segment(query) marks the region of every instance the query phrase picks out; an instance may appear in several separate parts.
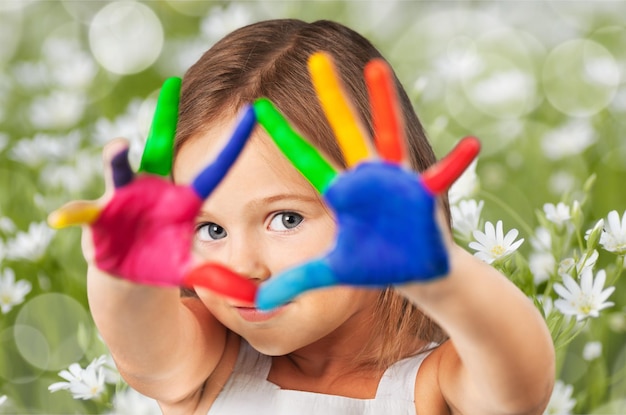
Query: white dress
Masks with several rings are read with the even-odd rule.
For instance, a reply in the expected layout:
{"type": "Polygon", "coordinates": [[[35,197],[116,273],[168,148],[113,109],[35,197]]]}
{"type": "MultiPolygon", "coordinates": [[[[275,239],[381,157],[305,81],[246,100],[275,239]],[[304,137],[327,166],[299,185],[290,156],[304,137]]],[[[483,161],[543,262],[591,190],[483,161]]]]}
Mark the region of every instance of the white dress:
{"type": "Polygon", "coordinates": [[[239,353],[233,372],[212,406],[207,415],[237,415],[241,414],[264,415],[385,415],[416,414],[414,393],[416,376],[422,362],[432,349],[414,356],[406,358],[395,363],[386,370],[381,379],[374,399],[359,399],[318,393],[289,390],[285,390],[267,380],[272,361],[271,357],[261,354],[242,339],[239,353]]]}

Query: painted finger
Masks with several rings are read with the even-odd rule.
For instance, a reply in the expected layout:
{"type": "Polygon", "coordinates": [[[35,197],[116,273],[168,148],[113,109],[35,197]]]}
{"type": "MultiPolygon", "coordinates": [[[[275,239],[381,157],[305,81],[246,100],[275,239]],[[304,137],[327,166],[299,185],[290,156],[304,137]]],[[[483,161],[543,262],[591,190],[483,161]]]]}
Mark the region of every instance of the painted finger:
{"type": "Polygon", "coordinates": [[[254,109],[258,120],[276,144],[281,151],[300,172],[320,193],[324,192],[332,181],[336,176],[337,172],[331,165],[309,142],[304,139],[296,132],[293,129],[271,101],[265,98],[261,98],[254,102],[254,109]]]}
{"type": "Polygon", "coordinates": [[[358,116],[344,93],[340,80],[329,55],[322,52],[314,53],[309,59],[308,66],[313,84],[324,112],[342,150],[348,167],[354,166],[363,160],[371,157],[371,151],[368,144],[367,137],[360,125],[358,116]]]}
{"type": "Polygon", "coordinates": [[[128,153],[129,149],[126,148],[111,158],[111,168],[112,178],[113,184],[115,188],[119,188],[124,186],[128,184],[133,180],[134,174],[130,165],[128,158],[128,153]]]}
{"type": "Polygon", "coordinates": [[[280,306],[290,301],[302,293],[309,290],[330,286],[336,284],[336,280],[330,267],[324,260],[317,260],[287,271],[271,278],[260,286],[256,298],[256,306],[261,310],[269,310],[280,306]]]}
{"type": "Polygon", "coordinates": [[[252,132],[256,123],[256,119],[254,111],[251,105],[247,105],[243,110],[239,121],[230,139],[214,161],[196,176],[191,186],[201,199],[205,199],[215,188],[223,178],[237,158],[252,132]]]}
{"type": "Polygon", "coordinates": [[[399,164],[405,161],[406,145],[403,119],[391,69],[383,59],[374,59],[367,64],[364,70],[365,79],[368,90],[374,128],[374,139],[379,155],[385,160],[399,164]]]}
{"type": "Polygon", "coordinates": [[[181,78],[173,77],[167,79],[162,86],[157,103],[151,127],[142,156],[139,171],[165,176],[170,174],[172,166],[174,141],[178,114],[178,108],[181,85],[181,78]]]}
{"type": "Polygon", "coordinates": [[[250,280],[221,265],[209,263],[196,267],[185,276],[183,281],[183,285],[189,288],[201,287],[206,288],[221,295],[243,301],[247,303],[254,303],[258,287],[250,280]]]}
{"type": "Polygon", "coordinates": [[[100,215],[102,208],[96,202],[90,201],[73,201],[54,211],[49,215],[47,221],[52,228],[59,229],[75,225],[90,224],[96,221],[100,215]]]}
{"type": "Polygon", "coordinates": [[[421,180],[424,186],[431,194],[435,195],[440,194],[447,190],[462,174],[477,156],[480,150],[480,143],[478,139],[474,137],[464,137],[449,154],[425,171],[421,176],[421,180]]]}

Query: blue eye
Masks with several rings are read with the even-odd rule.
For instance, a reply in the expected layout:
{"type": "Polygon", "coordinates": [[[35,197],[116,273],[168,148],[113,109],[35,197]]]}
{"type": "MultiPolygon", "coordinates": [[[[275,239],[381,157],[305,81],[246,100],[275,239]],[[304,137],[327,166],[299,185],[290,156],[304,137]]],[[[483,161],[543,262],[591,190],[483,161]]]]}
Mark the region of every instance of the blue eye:
{"type": "Polygon", "coordinates": [[[219,225],[211,222],[207,222],[198,226],[196,230],[196,234],[197,238],[201,241],[210,241],[222,239],[226,237],[227,233],[225,229],[219,225]]]}
{"type": "Polygon", "coordinates": [[[296,228],[303,220],[302,216],[294,212],[282,212],[275,215],[270,222],[269,229],[275,231],[287,231],[296,228]]]}

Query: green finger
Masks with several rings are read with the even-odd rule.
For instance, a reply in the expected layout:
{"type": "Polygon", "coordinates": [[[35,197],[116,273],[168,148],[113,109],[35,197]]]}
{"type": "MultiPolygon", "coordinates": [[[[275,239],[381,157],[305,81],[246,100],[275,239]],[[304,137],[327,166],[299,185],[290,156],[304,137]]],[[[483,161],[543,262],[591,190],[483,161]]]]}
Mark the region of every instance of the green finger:
{"type": "Polygon", "coordinates": [[[177,77],[171,77],[166,80],[161,89],[157,103],[151,127],[143,153],[139,170],[144,172],[166,176],[170,174],[172,166],[174,143],[178,113],[178,109],[181,85],[181,79],[177,77]]]}
{"type": "Polygon", "coordinates": [[[292,129],[287,121],[267,98],[260,98],[254,102],[254,108],[258,122],[262,125],[281,151],[310,183],[322,194],[331,182],[336,177],[337,172],[313,146],[292,129]]]}

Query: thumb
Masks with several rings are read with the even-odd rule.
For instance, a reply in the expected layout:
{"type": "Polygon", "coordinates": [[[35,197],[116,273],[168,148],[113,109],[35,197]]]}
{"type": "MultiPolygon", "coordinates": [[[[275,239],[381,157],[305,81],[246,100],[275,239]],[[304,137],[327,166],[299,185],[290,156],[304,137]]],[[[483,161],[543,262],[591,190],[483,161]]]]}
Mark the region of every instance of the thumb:
{"type": "Polygon", "coordinates": [[[107,200],[112,196],[115,188],[119,188],[125,186],[133,180],[134,174],[128,160],[129,142],[125,139],[121,138],[117,138],[108,143],[104,148],[102,153],[104,166],[105,193],[102,199],[107,200]]]}
{"type": "Polygon", "coordinates": [[[128,148],[128,141],[124,139],[115,139],[106,145],[103,151],[105,190],[104,195],[97,201],[73,201],[52,212],[48,217],[48,224],[55,229],[59,229],[74,225],[91,224],[95,222],[101,214],[103,207],[113,195],[115,187],[120,187],[132,181],[133,173],[128,162],[127,156],[128,148]]]}
{"type": "Polygon", "coordinates": [[[336,284],[336,279],[330,265],[323,259],[306,263],[298,267],[286,271],[270,279],[259,287],[256,299],[256,306],[262,310],[269,310],[286,303],[305,291],[330,286],[336,284]]]}

